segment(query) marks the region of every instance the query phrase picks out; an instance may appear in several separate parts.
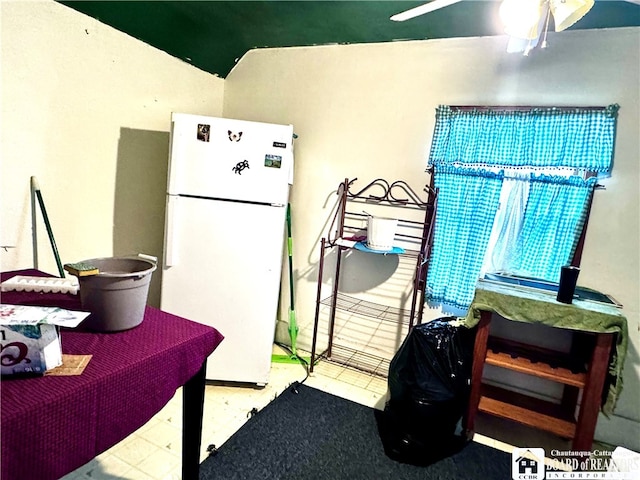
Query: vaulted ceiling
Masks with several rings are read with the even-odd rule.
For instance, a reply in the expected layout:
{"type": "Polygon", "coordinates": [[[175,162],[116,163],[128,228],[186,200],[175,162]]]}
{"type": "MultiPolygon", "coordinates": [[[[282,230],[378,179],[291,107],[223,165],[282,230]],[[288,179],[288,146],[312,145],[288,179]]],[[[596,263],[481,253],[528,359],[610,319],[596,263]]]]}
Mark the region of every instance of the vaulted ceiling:
{"type": "MultiPolygon", "coordinates": [[[[404,22],[389,21],[389,16],[427,2],[422,1],[154,1],[60,1],[60,3],[79,11],[208,72],[226,77],[237,61],[249,50],[254,48],[385,42],[453,37],[472,37],[504,34],[498,19],[499,0],[466,0],[404,22]]],[[[587,15],[570,29],[590,29],[640,26],[640,4],[632,1],[599,0],[587,15]]]]}

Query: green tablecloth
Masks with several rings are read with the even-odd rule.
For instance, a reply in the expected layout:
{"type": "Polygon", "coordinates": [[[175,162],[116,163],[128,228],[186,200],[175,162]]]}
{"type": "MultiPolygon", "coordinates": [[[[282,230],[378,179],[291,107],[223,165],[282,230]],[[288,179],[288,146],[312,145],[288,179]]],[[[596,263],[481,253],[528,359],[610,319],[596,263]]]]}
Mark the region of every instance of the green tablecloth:
{"type": "Polygon", "coordinates": [[[574,300],[574,304],[566,304],[556,301],[556,292],[548,292],[510,285],[481,281],[477,285],[474,299],[464,321],[465,326],[471,328],[478,324],[480,317],[480,311],[492,311],[509,320],[542,324],[554,327],[590,332],[615,333],[614,348],[611,358],[608,377],[605,383],[606,394],[601,411],[607,416],[612,413],[622,388],[622,373],[628,342],[627,321],[618,308],[589,301],[574,300]]]}

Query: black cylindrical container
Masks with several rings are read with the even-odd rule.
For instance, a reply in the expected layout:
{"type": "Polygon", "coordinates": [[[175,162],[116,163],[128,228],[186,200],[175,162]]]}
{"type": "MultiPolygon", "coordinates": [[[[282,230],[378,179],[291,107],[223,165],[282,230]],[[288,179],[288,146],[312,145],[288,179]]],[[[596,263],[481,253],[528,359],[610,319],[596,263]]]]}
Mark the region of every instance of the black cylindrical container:
{"type": "Polygon", "coordinates": [[[561,269],[561,273],[557,296],[557,301],[562,303],[571,304],[572,302],[576,286],[580,268],[575,266],[563,266],[561,269]]]}

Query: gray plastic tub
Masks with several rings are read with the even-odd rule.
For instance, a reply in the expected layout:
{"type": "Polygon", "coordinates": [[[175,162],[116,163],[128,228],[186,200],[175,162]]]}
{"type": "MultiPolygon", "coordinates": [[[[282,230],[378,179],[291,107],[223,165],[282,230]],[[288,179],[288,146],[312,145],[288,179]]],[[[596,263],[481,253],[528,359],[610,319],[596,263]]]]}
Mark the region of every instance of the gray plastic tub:
{"type": "Polygon", "coordinates": [[[95,275],[79,277],[80,295],[83,309],[92,313],[81,325],[91,330],[99,332],[112,332],[130,329],[139,325],[143,321],[152,271],[156,270],[156,265],[153,261],[140,257],[112,257],[85,260],[81,263],[91,264],[99,269],[99,273],[95,275]]]}

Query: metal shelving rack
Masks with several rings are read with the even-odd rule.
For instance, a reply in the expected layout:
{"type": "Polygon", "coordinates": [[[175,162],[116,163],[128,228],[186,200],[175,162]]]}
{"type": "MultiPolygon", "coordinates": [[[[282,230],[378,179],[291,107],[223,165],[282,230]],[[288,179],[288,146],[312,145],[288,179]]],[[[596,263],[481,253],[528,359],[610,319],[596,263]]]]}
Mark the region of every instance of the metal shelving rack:
{"type": "Polygon", "coordinates": [[[373,353],[342,345],[335,341],[336,312],[340,311],[396,325],[400,323],[410,329],[422,321],[428,261],[431,250],[437,195],[432,176],[430,185],[425,185],[422,198],[405,182],[400,180],[390,183],[383,179],[376,179],[359,190],[354,189],[357,179],[346,179],[340,185],[337,192],[339,199],[336,211],[328,230],[328,236],[321,238],[319,267],[310,371],[320,358],[362,370],[386,378],[390,361],[373,353]],[[340,291],[340,278],[343,265],[343,253],[351,248],[344,245],[343,239],[364,240],[362,224],[369,215],[362,210],[368,205],[376,205],[391,208],[398,221],[395,239],[407,247],[400,255],[413,263],[413,278],[411,292],[411,308],[405,309],[383,305],[348,295],[340,291]],[[325,268],[325,258],[329,250],[336,250],[333,285],[329,296],[323,297],[323,279],[325,268]],[[322,353],[317,352],[321,306],[328,307],[328,346],[322,353]],[[410,210],[424,211],[423,215],[407,215],[410,210]]]}

